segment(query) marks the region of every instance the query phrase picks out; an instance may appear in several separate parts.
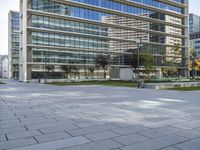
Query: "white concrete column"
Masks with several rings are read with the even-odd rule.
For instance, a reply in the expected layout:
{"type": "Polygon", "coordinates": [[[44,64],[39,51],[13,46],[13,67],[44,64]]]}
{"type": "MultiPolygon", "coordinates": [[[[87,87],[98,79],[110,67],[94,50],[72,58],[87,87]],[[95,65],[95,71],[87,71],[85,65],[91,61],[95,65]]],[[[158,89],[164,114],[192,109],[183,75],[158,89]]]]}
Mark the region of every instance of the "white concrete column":
{"type": "Polygon", "coordinates": [[[20,81],[25,82],[26,82],[31,79],[29,77],[28,79],[28,74],[31,74],[27,72],[30,71],[30,69],[27,69],[27,43],[28,45],[27,34],[28,34],[27,31],[28,16],[27,14],[28,0],[21,0],[20,3],[20,74],[19,72],[20,76],[20,81]]]}

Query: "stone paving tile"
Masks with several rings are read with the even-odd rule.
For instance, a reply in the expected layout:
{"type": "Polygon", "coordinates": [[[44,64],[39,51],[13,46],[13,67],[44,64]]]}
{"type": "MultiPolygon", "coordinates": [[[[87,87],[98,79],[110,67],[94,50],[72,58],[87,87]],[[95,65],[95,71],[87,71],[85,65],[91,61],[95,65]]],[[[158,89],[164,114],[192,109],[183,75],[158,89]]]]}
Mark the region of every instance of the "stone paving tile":
{"type": "Polygon", "coordinates": [[[39,143],[48,142],[50,141],[64,139],[72,137],[71,136],[65,132],[64,131],[62,132],[58,132],[47,134],[42,135],[34,136],[39,143]]]}
{"type": "Polygon", "coordinates": [[[113,131],[121,135],[127,135],[132,134],[138,132],[140,132],[145,131],[150,129],[148,128],[143,126],[137,125],[133,125],[135,126],[130,126],[122,128],[114,129],[113,131]]]}
{"type": "Polygon", "coordinates": [[[17,119],[13,119],[15,120],[8,120],[0,121],[0,129],[2,125],[3,126],[4,124],[8,124],[12,123],[10,124],[14,123],[18,123],[21,122],[17,119]]]}
{"type": "Polygon", "coordinates": [[[185,122],[189,122],[182,119],[172,118],[173,119],[168,119],[161,121],[156,121],[154,122],[150,121],[150,123],[144,123],[144,126],[152,128],[159,128],[167,126],[172,126],[173,124],[175,128],[178,123],[182,123],[185,124],[185,122]]]}
{"type": "Polygon", "coordinates": [[[30,130],[34,130],[38,129],[47,128],[58,126],[61,125],[55,120],[54,122],[48,123],[39,124],[31,125],[27,125],[27,128],[30,130]]]}
{"type": "Polygon", "coordinates": [[[33,119],[29,118],[31,119],[23,119],[22,122],[24,125],[31,125],[44,124],[54,122],[57,120],[53,119],[43,119],[45,118],[41,119],[33,119]]]}
{"type": "Polygon", "coordinates": [[[120,128],[116,126],[111,124],[107,124],[105,125],[99,125],[97,126],[84,128],[72,130],[67,130],[68,134],[69,133],[73,136],[77,136],[82,135],[95,133],[100,132],[106,131],[118,128],[120,128]]]}
{"type": "Polygon", "coordinates": [[[33,137],[30,137],[22,139],[12,140],[8,141],[0,142],[0,148],[1,150],[14,148],[17,147],[24,147],[22,146],[37,144],[37,143],[33,137]]]}
{"type": "Polygon", "coordinates": [[[113,138],[114,140],[124,145],[129,145],[134,144],[140,142],[146,141],[150,139],[146,137],[138,134],[132,134],[130,135],[126,135],[115,138],[113,138]]]}
{"type": "Polygon", "coordinates": [[[2,141],[6,141],[6,139],[5,134],[1,134],[3,135],[0,135],[0,143],[2,141]]]}
{"type": "Polygon", "coordinates": [[[183,150],[178,148],[177,148],[173,146],[170,146],[165,148],[159,149],[162,150],[183,150]]]}
{"type": "Polygon", "coordinates": [[[42,135],[40,134],[42,133],[36,130],[31,130],[33,131],[26,131],[17,133],[13,133],[7,134],[6,135],[9,141],[10,140],[23,138],[30,137],[38,135],[42,135]]]}
{"type": "Polygon", "coordinates": [[[14,150],[55,150],[64,148],[73,146],[78,145],[79,145],[91,142],[87,139],[81,136],[77,137],[74,137],[66,139],[51,141],[53,142],[47,142],[33,145],[29,146],[28,146],[17,148],[11,149],[14,150]]]}
{"type": "Polygon", "coordinates": [[[0,134],[5,134],[12,133],[16,133],[26,131],[28,130],[23,126],[19,127],[15,127],[9,128],[2,128],[4,129],[0,128],[0,134]]]}
{"type": "Polygon", "coordinates": [[[66,124],[63,125],[55,126],[47,128],[43,128],[39,130],[44,134],[53,133],[61,131],[66,131],[71,130],[78,129],[78,127],[72,124],[67,124],[65,125],[66,124]]]}
{"type": "Polygon", "coordinates": [[[83,135],[93,141],[96,141],[110,138],[119,137],[120,135],[111,131],[106,131],[102,132],[98,132],[93,134],[89,134],[83,135]]]}
{"type": "Polygon", "coordinates": [[[106,139],[104,140],[93,142],[88,143],[83,145],[75,146],[67,148],[61,149],[59,150],[118,150],[114,148],[117,148],[122,146],[122,145],[110,139],[106,139]]]}
{"type": "Polygon", "coordinates": [[[164,127],[160,128],[149,130],[142,132],[139,133],[141,134],[148,137],[153,138],[155,138],[167,135],[173,134],[181,130],[181,129],[173,127],[164,127]]]}
{"type": "Polygon", "coordinates": [[[175,147],[179,148],[183,150],[200,150],[200,138],[196,138],[198,139],[195,139],[185,142],[175,145],[175,147]]]}
{"type": "MultiPolygon", "coordinates": [[[[30,134],[23,135],[23,132],[30,133],[37,129],[41,134],[41,139],[37,138],[41,143],[27,146],[15,147],[19,150],[40,149],[44,150],[65,148],[66,149],[83,149],[94,150],[98,149],[102,150],[118,150],[129,149],[133,150],[138,148],[140,150],[156,150],[157,148],[174,149],[174,144],[181,146],[185,140],[194,140],[199,137],[200,126],[200,109],[199,92],[178,92],[174,91],[150,90],[103,86],[56,86],[31,83],[27,84],[6,80],[7,84],[0,86],[0,140],[1,144],[17,140],[12,140],[6,141],[5,133],[7,136],[14,135],[24,139],[23,136],[34,136],[30,134]],[[121,137],[129,136],[133,134],[137,134],[146,138],[150,137],[155,139],[150,139],[129,145],[124,145],[113,139],[119,137],[111,137],[110,132],[121,135],[121,137]],[[80,139],[75,142],[71,145],[68,139],[77,138],[72,136],[82,136],[87,142],[79,145],[80,139]],[[85,135],[96,135],[98,141],[93,142],[85,135]],[[114,146],[109,147],[109,140],[114,146]],[[103,142],[99,145],[100,141],[105,141],[105,147],[103,142]],[[178,127],[181,131],[175,132],[178,127]],[[110,138],[108,139],[98,140],[102,138],[110,138]],[[60,145],[58,141],[63,141],[60,145]],[[141,135],[143,131],[145,135],[141,135]],[[109,133],[103,135],[102,133],[109,133]]],[[[135,137],[122,141],[126,144],[131,143],[140,139],[135,137]]],[[[32,137],[28,137],[25,139],[33,138],[37,143],[36,136],[32,137]]]]}
{"type": "Polygon", "coordinates": [[[106,123],[100,122],[86,122],[84,123],[76,123],[77,126],[83,128],[95,126],[102,125],[106,123]]]}
{"type": "Polygon", "coordinates": [[[183,137],[172,135],[169,136],[161,137],[156,139],[152,139],[144,142],[142,142],[135,144],[127,146],[120,148],[123,150],[155,150],[163,148],[174,145],[178,143],[179,143],[189,140],[183,137]]]}
{"type": "Polygon", "coordinates": [[[25,125],[20,122],[16,122],[14,123],[8,123],[0,124],[0,128],[11,128],[23,126],[25,125]]]}
{"type": "Polygon", "coordinates": [[[183,130],[180,132],[174,133],[177,135],[187,138],[191,139],[196,138],[200,138],[200,131],[197,130],[197,129],[194,129],[190,130],[183,130]]]}
{"type": "Polygon", "coordinates": [[[4,117],[0,117],[0,119],[2,122],[6,122],[15,121],[13,120],[17,121],[19,119],[15,116],[11,117],[2,116],[4,117]]]}
{"type": "Polygon", "coordinates": [[[191,129],[200,128],[200,120],[192,120],[194,121],[189,121],[182,123],[180,123],[173,125],[172,126],[183,129],[187,130],[188,128],[188,130],[191,129]]]}

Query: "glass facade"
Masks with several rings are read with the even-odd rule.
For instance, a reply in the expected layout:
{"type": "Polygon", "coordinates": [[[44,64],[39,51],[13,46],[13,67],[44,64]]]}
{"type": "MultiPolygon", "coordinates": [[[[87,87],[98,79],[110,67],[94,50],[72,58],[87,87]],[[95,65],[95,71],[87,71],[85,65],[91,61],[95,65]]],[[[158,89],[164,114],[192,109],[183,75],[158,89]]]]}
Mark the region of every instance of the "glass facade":
{"type": "Polygon", "coordinates": [[[178,7],[177,4],[184,4],[183,0],[173,0],[171,5],[162,1],[158,2],[157,0],[135,0],[125,1],[103,0],[72,0],[68,1],[44,0],[29,0],[31,5],[28,5],[28,11],[31,14],[28,23],[27,21],[29,34],[27,42],[28,48],[31,52],[32,57],[29,63],[33,63],[32,76],[37,76],[37,73],[44,71],[41,66],[43,63],[55,64],[57,73],[61,72],[61,65],[75,65],[81,69],[84,66],[95,66],[95,61],[98,55],[111,55],[111,60],[110,65],[115,67],[126,66],[130,66],[133,52],[137,50],[136,39],[141,39],[140,51],[143,53],[150,51],[154,59],[154,66],[161,68],[165,74],[169,69],[174,68],[178,72],[185,67],[183,64],[184,57],[186,33],[184,7],[178,7]],[[177,45],[181,53],[178,54],[174,52],[177,45]],[[37,64],[39,69],[37,70],[37,64]]]}
{"type": "Polygon", "coordinates": [[[11,11],[10,10],[9,17],[9,29],[10,27],[9,32],[10,30],[9,35],[9,43],[10,41],[9,46],[10,46],[9,49],[10,49],[9,52],[10,66],[11,64],[10,69],[10,73],[9,71],[10,75],[8,75],[12,78],[18,78],[19,76],[19,12],[11,11]]]}

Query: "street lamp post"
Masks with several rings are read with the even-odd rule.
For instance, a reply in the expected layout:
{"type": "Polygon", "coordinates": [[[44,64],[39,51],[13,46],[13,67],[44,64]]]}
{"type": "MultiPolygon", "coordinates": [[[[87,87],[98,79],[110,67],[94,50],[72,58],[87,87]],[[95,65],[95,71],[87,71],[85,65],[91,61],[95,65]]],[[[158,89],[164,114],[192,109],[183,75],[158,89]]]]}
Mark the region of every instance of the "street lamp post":
{"type": "Polygon", "coordinates": [[[138,85],[138,88],[140,88],[140,48],[141,40],[139,37],[137,40],[136,38],[137,50],[137,70],[138,78],[137,76],[138,80],[137,78],[138,85]]]}

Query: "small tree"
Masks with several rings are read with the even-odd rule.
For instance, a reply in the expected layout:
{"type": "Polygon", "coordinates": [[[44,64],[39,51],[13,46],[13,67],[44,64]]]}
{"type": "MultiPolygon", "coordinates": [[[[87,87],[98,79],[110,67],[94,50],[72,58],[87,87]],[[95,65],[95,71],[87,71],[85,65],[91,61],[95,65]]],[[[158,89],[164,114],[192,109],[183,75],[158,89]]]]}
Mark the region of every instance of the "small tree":
{"type": "MultiPolygon", "coordinates": [[[[146,59],[151,59],[149,57],[152,55],[147,55],[146,57],[146,53],[140,53],[139,56],[139,64],[140,62],[139,66],[138,65],[138,55],[136,51],[133,51],[131,62],[132,69],[133,67],[135,71],[136,74],[136,69],[138,68],[139,71],[139,68],[138,67],[140,67],[141,63],[144,67],[145,66],[145,62],[148,62],[146,59]]],[[[153,61],[153,56],[152,59],[153,61]]],[[[148,51],[147,53],[149,53],[148,51]]],[[[148,64],[150,63],[146,63],[148,64]]],[[[138,75],[139,77],[139,74],[138,75]]]]}
{"type": "Polygon", "coordinates": [[[197,54],[194,48],[190,48],[190,60],[191,64],[192,76],[193,80],[194,79],[196,68],[197,64],[198,66],[197,61],[197,54]]]}
{"type": "Polygon", "coordinates": [[[181,57],[181,51],[180,44],[174,44],[174,47],[172,48],[174,55],[173,53],[174,59],[173,57],[172,64],[171,65],[175,64],[175,65],[177,72],[177,76],[178,74],[178,64],[182,61],[178,59],[181,57]]]}
{"type": "Polygon", "coordinates": [[[145,71],[144,69],[145,74],[149,75],[148,76],[148,78],[150,78],[150,74],[155,72],[156,70],[156,69],[153,65],[153,56],[152,55],[149,51],[147,52],[143,54],[142,53],[142,57],[141,55],[144,65],[144,67],[145,71]]]}
{"type": "Polygon", "coordinates": [[[71,71],[71,68],[69,66],[65,65],[61,66],[61,68],[64,72],[64,78],[66,73],[67,75],[67,80],[68,78],[68,77],[71,71]]]}
{"type": "Polygon", "coordinates": [[[45,67],[47,70],[48,77],[50,77],[50,72],[53,72],[55,68],[54,65],[46,65],[45,67]]]}
{"type": "Polygon", "coordinates": [[[89,70],[92,76],[93,79],[94,77],[94,69],[95,71],[94,67],[89,67],[89,70]]]}
{"type": "Polygon", "coordinates": [[[104,79],[106,79],[106,69],[110,63],[110,56],[108,55],[98,55],[96,58],[96,64],[103,68],[104,72],[104,79]]]}

